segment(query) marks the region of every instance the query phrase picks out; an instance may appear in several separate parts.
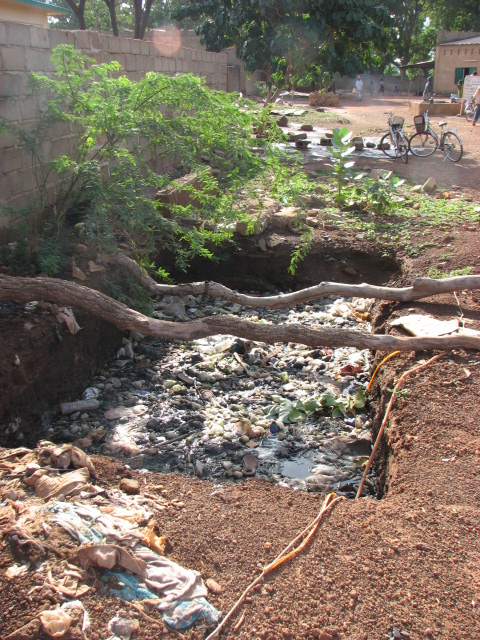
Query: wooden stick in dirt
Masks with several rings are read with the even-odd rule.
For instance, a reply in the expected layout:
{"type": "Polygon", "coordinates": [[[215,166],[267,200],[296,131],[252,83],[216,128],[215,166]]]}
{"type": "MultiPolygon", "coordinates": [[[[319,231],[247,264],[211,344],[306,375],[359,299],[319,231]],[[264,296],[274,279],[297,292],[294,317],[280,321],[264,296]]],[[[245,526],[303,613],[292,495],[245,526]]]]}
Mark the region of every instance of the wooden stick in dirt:
{"type": "MultiPolygon", "coordinates": [[[[335,492],[327,495],[320,511],[314,520],[284,548],[270,564],[265,567],[260,575],[247,587],[221,622],[205,640],[211,640],[218,634],[235,612],[250,592],[271,572],[289,559],[296,556],[308,543],[316,531],[324,515],[333,508],[338,501],[346,499],[343,496],[337,497],[335,492]],[[291,552],[292,547],[304,536],[306,536],[302,543],[291,552]]],[[[238,624],[240,627],[240,620],[238,624]]]]}
{"type": "Polygon", "coordinates": [[[351,346],[361,349],[388,351],[449,350],[459,348],[480,350],[480,336],[457,334],[439,337],[400,337],[389,335],[374,334],[335,327],[321,327],[313,328],[299,324],[275,325],[262,324],[240,319],[234,316],[214,316],[187,322],[171,322],[148,317],[97,291],[71,281],[42,277],[35,278],[0,275],[0,301],[28,302],[35,300],[41,300],[82,309],[112,324],[122,331],[135,330],[145,335],[183,341],[187,341],[214,335],[230,335],[249,340],[268,343],[289,342],[307,345],[311,347],[328,346],[332,347],[351,346]]]}
{"type": "Polygon", "coordinates": [[[372,451],[368,460],[356,495],[355,500],[359,499],[367,476],[371,467],[380,442],[392,408],[396,393],[400,388],[407,376],[428,366],[433,362],[444,356],[444,354],[439,354],[434,356],[427,361],[410,369],[403,374],[402,375],[394,386],[391,397],[380,428],[375,441],[372,451]]]}
{"type": "Polygon", "coordinates": [[[144,272],[135,261],[122,254],[118,254],[104,259],[105,262],[114,262],[127,268],[145,288],[151,295],[170,295],[174,296],[203,295],[227,300],[248,307],[282,308],[305,303],[320,298],[334,296],[370,298],[404,302],[417,300],[456,291],[480,289],[480,275],[468,276],[459,276],[441,279],[423,278],[415,279],[412,286],[399,288],[378,286],[365,283],[356,285],[324,281],[314,286],[290,293],[273,296],[253,296],[239,293],[218,283],[205,281],[175,285],[159,284],[144,272]]]}

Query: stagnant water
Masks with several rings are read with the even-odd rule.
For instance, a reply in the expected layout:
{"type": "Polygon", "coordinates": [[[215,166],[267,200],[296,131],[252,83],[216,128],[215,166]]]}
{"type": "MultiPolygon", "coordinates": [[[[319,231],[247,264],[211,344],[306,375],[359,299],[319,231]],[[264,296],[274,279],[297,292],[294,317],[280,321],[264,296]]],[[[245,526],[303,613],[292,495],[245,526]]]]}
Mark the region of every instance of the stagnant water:
{"type": "MultiPolygon", "coordinates": [[[[347,495],[354,495],[372,446],[365,409],[351,410],[347,417],[332,417],[332,408],[304,411],[309,401],[327,393],[346,402],[365,387],[370,375],[371,353],[350,348],[309,348],[294,344],[268,345],[237,340],[233,337],[217,336],[186,343],[147,338],[134,334],[104,370],[92,380],[86,396],[94,396],[103,403],[100,409],[66,416],[47,414],[45,418],[45,436],[56,441],[75,441],[87,450],[114,456],[133,468],[166,472],[178,471],[217,482],[237,482],[252,474],[293,488],[324,491],[336,490],[347,495]]],[[[371,301],[325,299],[285,310],[249,309],[226,302],[213,302],[208,298],[190,296],[183,299],[166,299],[158,305],[158,316],[183,321],[215,314],[232,314],[239,318],[265,323],[357,327],[360,316],[365,318],[371,301]]],[[[374,481],[371,477],[365,485],[365,493],[374,494],[374,481]]],[[[369,329],[369,323],[364,320],[361,329],[369,329]]]]}

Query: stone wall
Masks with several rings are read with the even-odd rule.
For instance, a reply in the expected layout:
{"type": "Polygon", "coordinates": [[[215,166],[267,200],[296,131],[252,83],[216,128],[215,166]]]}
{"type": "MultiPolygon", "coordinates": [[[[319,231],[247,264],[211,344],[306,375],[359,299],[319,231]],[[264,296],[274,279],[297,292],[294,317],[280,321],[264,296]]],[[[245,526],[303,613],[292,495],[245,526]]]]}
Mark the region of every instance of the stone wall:
{"type": "MultiPolygon", "coordinates": [[[[27,85],[30,72],[49,74],[54,70],[49,58],[52,50],[58,44],[69,44],[86,53],[100,62],[119,61],[130,79],[137,80],[144,76],[146,72],[153,71],[172,75],[189,72],[205,78],[208,86],[220,90],[227,90],[227,55],[165,44],[158,48],[153,42],[88,31],[63,31],[11,22],[0,22],[0,116],[19,126],[28,128],[37,120],[40,103],[30,93],[27,85]]],[[[0,206],[7,205],[17,208],[27,204],[35,192],[35,178],[29,155],[12,135],[0,135],[0,206]]],[[[43,151],[48,159],[71,151],[74,141],[71,131],[62,123],[52,129],[49,139],[45,142],[43,151]]],[[[10,226],[9,217],[0,215],[0,229],[10,226]]],[[[49,200],[53,199],[55,184],[50,182],[48,192],[49,200]]]]}

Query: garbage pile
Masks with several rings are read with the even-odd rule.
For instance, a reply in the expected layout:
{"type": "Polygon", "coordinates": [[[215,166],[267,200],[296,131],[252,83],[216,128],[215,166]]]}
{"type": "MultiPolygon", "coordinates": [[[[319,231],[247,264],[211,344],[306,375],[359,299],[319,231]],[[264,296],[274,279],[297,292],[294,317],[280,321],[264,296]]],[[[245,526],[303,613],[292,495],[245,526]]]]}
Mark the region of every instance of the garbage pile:
{"type": "MultiPolygon", "coordinates": [[[[309,348],[293,344],[268,345],[222,336],[211,337],[187,343],[148,338],[132,331],[115,358],[91,383],[80,403],[62,403],[63,417],[52,413],[43,416],[46,437],[57,442],[72,442],[80,448],[120,458],[132,468],[166,472],[176,471],[215,481],[236,481],[255,475],[297,489],[336,491],[353,496],[371,450],[371,441],[363,393],[371,373],[371,352],[351,348],[309,348]]],[[[281,324],[300,323],[306,326],[341,326],[353,328],[360,324],[368,330],[372,300],[328,298],[286,310],[249,309],[224,301],[212,302],[210,298],[188,296],[184,298],[164,298],[157,306],[156,317],[184,321],[217,314],[228,314],[255,322],[281,324]]],[[[366,482],[366,493],[374,494],[374,483],[366,482]]]]}
{"type": "MultiPolygon", "coordinates": [[[[11,565],[6,571],[6,577],[11,581],[29,572],[42,575],[49,588],[65,602],[59,607],[44,610],[28,624],[25,637],[36,637],[40,629],[49,637],[60,638],[66,635],[72,625],[78,625],[84,634],[90,624],[89,613],[82,603],[82,597],[101,586],[104,592],[141,607],[143,603],[160,612],[166,625],[173,630],[184,630],[201,618],[208,625],[216,624],[221,615],[206,599],[207,589],[199,573],[181,566],[165,557],[170,542],[160,534],[159,526],[153,515],[153,507],[170,504],[162,494],[142,496],[134,481],[126,482],[123,488],[104,488],[96,483],[95,469],[89,457],[72,444],[56,445],[48,441],[41,441],[35,450],[17,448],[0,454],[0,538],[8,542],[17,557],[32,557],[32,562],[11,565]],[[74,544],[58,545],[58,533],[64,532],[74,544]]],[[[139,622],[135,614],[132,620],[116,616],[110,622],[111,638],[128,638],[139,630],[139,622]]]]}

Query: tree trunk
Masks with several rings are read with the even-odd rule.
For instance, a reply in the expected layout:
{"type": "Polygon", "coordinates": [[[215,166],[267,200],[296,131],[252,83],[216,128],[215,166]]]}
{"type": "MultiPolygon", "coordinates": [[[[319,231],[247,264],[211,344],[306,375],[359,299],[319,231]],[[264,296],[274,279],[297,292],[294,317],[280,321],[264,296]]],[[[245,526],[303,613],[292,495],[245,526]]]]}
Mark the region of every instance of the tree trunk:
{"type": "Polygon", "coordinates": [[[146,0],[145,6],[143,9],[143,0],[134,0],[134,18],[135,22],[134,29],[134,38],[143,40],[148,23],[150,13],[153,2],[153,0],[146,0]]]}
{"type": "Polygon", "coordinates": [[[73,306],[87,311],[93,315],[113,324],[121,331],[134,330],[146,335],[184,341],[188,341],[213,335],[231,335],[246,339],[273,344],[279,342],[293,342],[313,347],[328,346],[334,347],[353,346],[360,349],[413,351],[434,349],[445,350],[463,348],[480,350],[480,337],[463,334],[436,338],[399,337],[388,335],[377,335],[358,331],[335,328],[321,328],[315,329],[298,324],[289,324],[284,326],[266,325],[239,319],[233,316],[217,316],[181,323],[165,321],[148,317],[99,292],[73,282],[43,277],[15,277],[0,275],[0,301],[26,302],[36,300],[42,300],[55,303],[62,306],[73,306]]]}
{"type": "Polygon", "coordinates": [[[66,0],[67,4],[72,10],[77,19],[80,30],[85,30],[87,29],[84,16],[86,0],[80,0],[78,7],[74,1],[75,0],[66,0]]]}
{"type": "Polygon", "coordinates": [[[105,3],[109,11],[112,28],[112,33],[114,36],[118,36],[118,26],[116,12],[115,0],[104,0],[105,3]]]}

